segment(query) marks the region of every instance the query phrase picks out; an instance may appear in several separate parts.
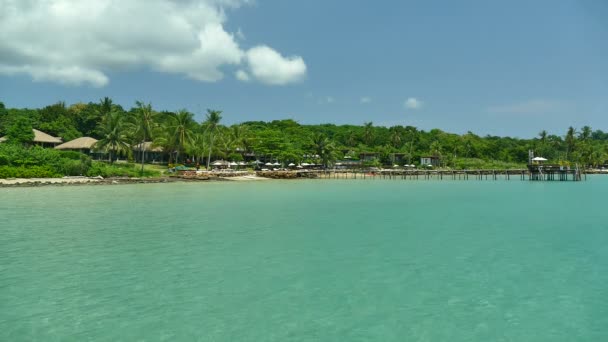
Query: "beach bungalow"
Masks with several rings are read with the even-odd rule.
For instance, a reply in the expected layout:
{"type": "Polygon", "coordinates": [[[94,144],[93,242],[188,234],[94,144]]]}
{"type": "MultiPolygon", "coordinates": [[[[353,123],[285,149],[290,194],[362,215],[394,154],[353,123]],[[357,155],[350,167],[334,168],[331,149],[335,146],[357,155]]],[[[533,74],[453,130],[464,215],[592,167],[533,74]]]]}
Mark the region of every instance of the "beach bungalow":
{"type": "MultiPolygon", "coordinates": [[[[33,128],[34,137],[33,141],[32,141],[34,145],[40,146],[44,148],[52,148],[59,144],[63,142],[61,138],[55,137],[43,132],[33,128]]],[[[0,144],[8,139],[5,137],[0,137],[0,144]]]]}
{"type": "Polygon", "coordinates": [[[132,146],[133,156],[136,162],[141,162],[142,156],[144,153],[142,153],[142,145],[145,152],[145,158],[144,162],[149,163],[164,163],[165,159],[162,147],[153,146],[153,142],[147,141],[149,142],[140,143],[132,146]]]}
{"type": "Polygon", "coordinates": [[[60,150],[69,150],[76,151],[87,154],[91,154],[94,149],[94,147],[98,140],[94,138],[88,137],[82,137],[75,139],[56,146],[53,148],[60,150]]]}
{"type": "Polygon", "coordinates": [[[437,156],[421,156],[421,160],[420,163],[421,165],[430,166],[436,167],[440,165],[440,158],[437,156]]]}
{"type": "Polygon", "coordinates": [[[397,164],[401,165],[407,161],[408,161],[408,158],[409,154],[405,153],[391,153],[390,155],[391,161],[393,164],[397,164]]]}
{"type": "Polygon", "coordinates": [[[359,154],[359,158],[361,161],[362,162],[370,162],[379,159],[379,153],[375,152],[363,152],[359,154]]]}

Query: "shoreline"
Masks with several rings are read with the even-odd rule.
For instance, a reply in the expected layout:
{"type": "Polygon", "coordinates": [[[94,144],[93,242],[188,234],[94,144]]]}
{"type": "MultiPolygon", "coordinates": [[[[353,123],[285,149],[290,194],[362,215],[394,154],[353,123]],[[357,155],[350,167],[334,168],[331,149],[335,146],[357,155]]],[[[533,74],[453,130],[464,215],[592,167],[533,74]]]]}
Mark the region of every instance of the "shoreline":
{"type": "MultiPolygon", "coordinates": [[[[29,187],[56,186],[110,185],[141,184],[174,183],[177,182],[181,183],[186,182],[250,182],[274,180],[320,179],[326,180],[331,179],[357,179],[357,175],[365,177],[362,173],[355,173],[347,171],[336,173],[322,174],[324,173],[314,174],[302,173],[290,171],[259,171],[258,173],[238,174],[232,174],[210,173],[203,175],[167,176],[144,178],[115,177],[105,178],[100,176],[96,177],[88,177],[80,176],[57,178],[16,178],[0,179],[0,188],[29,187]]],[[[593,175],[608,174],[605,172],[598,172],[595,170],[587,170],[586,175],[593,175]]],[[[386,178],[386,175],[376,174],[378,175],[368,175],[368,178],[386,178]]]]}
{"type": "Polygon", "coordinates": [[[30,187],[53,186],[75,186],[98,185],[115,185],[138,184],[178,183],[191,182],[239,182],[262,181],[270,180],[272,179],[253,175],[248,176],[220,177],[194,178],[170,177],[138,178],[114,177],[110,178],[92,177],[75,177],[53,178],[26,178],[0,179],[0,188],[30,187]]]}

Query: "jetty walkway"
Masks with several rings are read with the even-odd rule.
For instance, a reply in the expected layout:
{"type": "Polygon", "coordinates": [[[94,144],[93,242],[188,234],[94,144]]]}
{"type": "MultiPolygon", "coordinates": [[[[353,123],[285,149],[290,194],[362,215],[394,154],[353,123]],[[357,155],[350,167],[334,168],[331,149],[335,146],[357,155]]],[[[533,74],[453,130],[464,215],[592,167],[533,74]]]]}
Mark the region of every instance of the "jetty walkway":
{"type": "Polygon", "coordinates": [[[298,177],[309,178],[334,179],[381,179],[424,180],[503,180],[554,181],[579,181],[586,180],[586,174],[577,169],[558,169],[529,168],[527,169],[493,170],[400,170],[391,170],[387,169],[373,170],[343,170],[333,169],[323,170],[303,170],[297,171],[298,177]]]}

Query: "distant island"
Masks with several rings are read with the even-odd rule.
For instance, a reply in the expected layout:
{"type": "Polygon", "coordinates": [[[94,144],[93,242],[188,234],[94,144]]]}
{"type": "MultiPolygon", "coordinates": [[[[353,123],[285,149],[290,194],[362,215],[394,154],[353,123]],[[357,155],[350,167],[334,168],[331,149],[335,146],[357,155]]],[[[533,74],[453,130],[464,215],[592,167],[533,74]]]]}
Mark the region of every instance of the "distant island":
{"type": "Polygon", "coordinates": [[[0,101],[0,178],[36,178],[68,176],[158,176],[163,169],[180,167],[202,169],[221,167],[258,168],[268,165],[275,167],[310,165],[325,168],[345,165],[351,167],[401,167],[467,169],[499,169],[524,168],[530,159],[530,151],[554,164],[569,166],[575,163],[587,168],[598,168],[608,165],[608,133],[585,126],[578,130],[572,127],[566,129],[563,136],[541,131],[537,137],[531,139],[491,136],[478,136],[471,132],[461,135],[435,129],[424,131],[412,126],[375,127],[371,121],[360,125],[336,125],[332,124],[304,125],[292,120],[250,121],[228,126],[222,125],[222,111],[208,109],[204,122],[195,121],[193,113],[183,110],[175,112],[157,111],[151,105],[137,101],[132,108],[126,109],[106,97],[97,103],[78,103],[67,106],[63,101],[38,109],[7,108],[0,101]]]}

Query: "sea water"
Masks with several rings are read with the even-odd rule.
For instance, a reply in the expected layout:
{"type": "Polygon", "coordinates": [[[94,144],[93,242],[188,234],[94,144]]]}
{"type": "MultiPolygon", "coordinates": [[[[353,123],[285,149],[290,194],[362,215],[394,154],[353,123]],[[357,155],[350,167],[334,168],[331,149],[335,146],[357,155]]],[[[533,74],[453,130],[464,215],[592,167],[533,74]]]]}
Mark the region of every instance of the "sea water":
{"type": "Polygon", "coordinates": [[[406,180],[318,180],[87,186],[0,189],[0,341],[447,341],[608,341],[608,177],[596,176],[585,182],[534,182],[515,180],[422,181],[406,180]]]}

